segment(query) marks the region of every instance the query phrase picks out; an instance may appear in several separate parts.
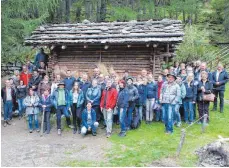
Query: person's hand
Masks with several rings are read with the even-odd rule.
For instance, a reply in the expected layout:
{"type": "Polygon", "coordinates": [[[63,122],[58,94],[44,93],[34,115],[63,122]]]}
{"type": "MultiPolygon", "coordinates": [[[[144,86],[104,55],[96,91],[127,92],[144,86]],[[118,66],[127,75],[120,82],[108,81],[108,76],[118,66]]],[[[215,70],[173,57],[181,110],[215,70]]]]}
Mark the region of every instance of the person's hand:
{"type": "Polygon", "coordinates": [[[101,106],[101,111],[102,113],[103,109],[101,106]]]}
{"type": "Polygon", "coordinates": [[[42,108],[46,108],[47,106],[46,105],[42,105],[42,108]]]}
{"type": "Polygon", "coordinates": [[[206,91],[204,87],[202,90],[204,93],[206,91]]]}
{"type": "Polygon", "coordinates": [[[195,104],[197,102],[194,101],[191,103],[195,104]]]}
{"type": "Polygon", "coordinates": [[[108,108],[107,111],[110,112],[113,110],[110,108],[108,108]]]}

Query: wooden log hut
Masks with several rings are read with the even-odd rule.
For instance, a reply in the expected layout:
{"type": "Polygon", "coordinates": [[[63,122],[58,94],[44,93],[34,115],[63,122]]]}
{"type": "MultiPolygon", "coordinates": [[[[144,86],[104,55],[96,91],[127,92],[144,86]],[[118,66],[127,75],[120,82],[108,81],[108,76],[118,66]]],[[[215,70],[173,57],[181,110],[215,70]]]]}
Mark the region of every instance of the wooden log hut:
{"type": "Polygon", "coordinates": [[[50,48],[50,55],[49,68],[53,69],[55,65],[63,66],[67,66],[68,69],[75,70],[82,72],[87,72],[96,67],[97,63],[103,63],[108,67],[112,66],[117,73],[123,73],[127,69],[131,75],[136,75],[143,69],[150,71],[156,76],[161,72],[161,63],[163,60],[168,61],[168,58],[172,57],[176,44],[182,42],[184,34],[181,21],[164,19],[160,21],[151,21],[153,20],[139,22],[135,21],[125,22],[97,23],[92,23],[86,20],[81,23],[71,24],[61,24],[43,25],[39,27],[34,31],[32,33],[31,37],[25,39],[25,45],[38,46],[46,46],[50,48]]]}

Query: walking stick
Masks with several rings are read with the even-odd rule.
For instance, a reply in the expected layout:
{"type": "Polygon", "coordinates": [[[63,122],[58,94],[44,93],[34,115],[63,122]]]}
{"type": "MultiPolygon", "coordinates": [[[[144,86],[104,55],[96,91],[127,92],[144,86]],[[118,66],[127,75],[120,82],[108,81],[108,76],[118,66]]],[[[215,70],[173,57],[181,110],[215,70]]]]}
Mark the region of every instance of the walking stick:
{"type": "Polygon", "coordinates": [[[41,127],[40,136],[43,136],[43,130],[44,124],[44,120],[45,108],[43,108],[42,116],[41,127]]]}

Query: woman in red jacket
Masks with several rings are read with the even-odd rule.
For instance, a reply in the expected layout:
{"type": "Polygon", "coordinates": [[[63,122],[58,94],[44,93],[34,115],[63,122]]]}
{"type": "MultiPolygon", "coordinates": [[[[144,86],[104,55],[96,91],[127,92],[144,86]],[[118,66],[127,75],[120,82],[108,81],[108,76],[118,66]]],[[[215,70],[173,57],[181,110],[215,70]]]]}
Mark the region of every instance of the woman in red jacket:
{"type": "Polygon", "coordinates": [[[104,120],[105,120],[107,126],[106,131],[107,138],[111,137],[112,125],[113,109],[115,108],[117,99],[118,93],[116,89],[111,87],[112,83],[112,82],[109,78],[106,82],[106,88],[103,90],[101,99],[100,106],[102,112],[104,116],[104,120]]]}

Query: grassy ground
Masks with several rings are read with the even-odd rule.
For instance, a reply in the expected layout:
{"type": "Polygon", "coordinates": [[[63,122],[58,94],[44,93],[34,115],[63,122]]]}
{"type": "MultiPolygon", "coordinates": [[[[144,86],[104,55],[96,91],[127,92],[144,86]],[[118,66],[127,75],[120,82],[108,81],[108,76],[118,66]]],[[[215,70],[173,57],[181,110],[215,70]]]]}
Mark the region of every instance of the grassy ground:
{"type": "MultiPolygon", "coordinates": [[[[152,125],[146,125],[144,122],[139,129],[130,131],[127,134],[126,138],[121,138],[117,136],[119,131],[119,127],[115,125],[113,136],[109,139],[112,143],[112,147],[111,150],[107,151],[106,160],[103,162],[93,162],[77,161],[77,160],[64,163],[62,166],[78,166],[82,167],[89,166],[99,166],[104,167],[108,166],[112,167],[135,166],[150,166],[154,160],[159,160],[164,158],[168,158],[173,160],[177,165],[182,166],[196,166],[198,159],[195,153],[197,149],[217,139],[219,134],[224,137],[229,137],[229,104],[226,104],[224,113],[214,112],[210,111],[210,124],[206,128],[205,134],[201,132],[201,125],[196,124],[191,127],[187,129],[187,132],[184,145],[181,152],[180,157],[176,157],[176,151],[180,140],[181,132],[181,128],[175,128],[173,135],[166,135],[164,132],[164,124],[155,121],[152,125]]],[[[225,99],[229,100],[229,90],[228,92],[229,85],[227,85],[227,90],[225,93],[225,99]]],[[[182,128],[189,126],[183,123],[182,128]]],[[[212,110],[212,104],[210,108],[212,110]]]]}
{"type": "MultiPolygon", "coordinates": [[[[144,122],[139,129],[135,130],[129,131],[125,138],[120,138],[116,135],[119,131],[119,127],[115,126],[114,133],[110,140],[113,143],[111,151],[107,151],[106,161],[102,162],[81,162],[76,160],[74,161],[64,163],[64,166],[112,166],[110,167],[117,166],[150,166],[152,161],[162,159],[167,157],[171,158],[175,161],[177,165],[184,166],[195,166],[198,160],[197,156],[195,154],[195,150],[217,139],[218,134],[228,138],[229,132],[228,126],[229,122],[229,106],[228,103],[225,107],[225,112],[222,114],[218,112],[210,112],[211,118],[210,124],[207,127],[205,133],[201,133],[201,125],[196,124],[188,129],[184,145],[181,152],[180,157],[176,157],[176,152],[180,139],[181,129],[177,127],[172,135],[168,135],[164,134],[164,124],[155,121],[152,125],[146,125],[144,122]]],[[[189,125],[183,124],[182,127],[186,127],[189,125]]]]}

